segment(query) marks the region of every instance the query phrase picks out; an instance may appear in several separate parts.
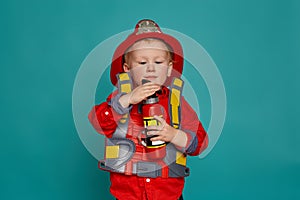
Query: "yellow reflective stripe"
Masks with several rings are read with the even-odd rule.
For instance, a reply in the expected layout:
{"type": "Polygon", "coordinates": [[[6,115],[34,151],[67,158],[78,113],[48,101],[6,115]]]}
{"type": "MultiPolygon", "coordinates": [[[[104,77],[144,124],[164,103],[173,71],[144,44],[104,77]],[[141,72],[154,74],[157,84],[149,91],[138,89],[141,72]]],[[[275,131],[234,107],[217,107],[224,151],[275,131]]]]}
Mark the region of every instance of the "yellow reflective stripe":
{"type": "Polygon", "coordinates": [[[119,121],[124,124],[126,122],[128,115],[129,114],[124,114],[120,120],[119,121]]]}
{"type": "Polygon", "coordinates": [[[119,75],[119,79],[120,81],[129,80],[129,75],[126,73],[122,73],[120,74],[119,75]]]}
{"type": "Polygon", "coordinates": [[[129,93],[131,90],[131,84],[127,83],[125,84],[121,84],[121,89],[120,87],[121,91],[122,92],[129,93]]]}
{"type": "Polygon", "coordinates": [[[176,154],[176,163],[180,165],[186,166],[186,156],[182,153],[177,151],[176,154]]]}
{"type": "Polygon", "coordinates": [[[126,119],[120,119],[119,122],[123,124],[127,122],[125,121],[128,119],[124,118],[126,119]]]}
{"type": "Polygon", "coordinates": [[[172,106],[172,120],[173,124],[176,123],[174,124],[179,124],[179,118],[178,107],[176,106],[172,106]]]}
{"type": "Polygon", "coordinates": [[[171,96],[171,100],[170,100],[172,112],[172,120],[173,124],[176,123],[174,124],[179,124],[179,118],[178,107],[180,104],[180,91],[178,89],[172,88],[171,93],[172,91],[171,96]]]}
{"type": "Polygon", "coordinates": [[[172,87],[171,92],[170,98],[171,114],[172,123],[174,128],[179,128],[179,113],[180,115],[179,110],[181,93],[181,89],[183,85],[183,81],[181,79],[177,78],[176,77],[173,81],[173,86],[177,86],[175,87],[172,87]]]}
{"type": "Polygon", "coordinates": [[[118,158],[119,156],[119,145],[114,145],[116,146],[106,146],[106,157],[107,159],[118,158]]]}
{"type": "Polygon", "coordinates": [[[171,93],[171,98],[170,102],[172,106],[179,106],[180,102],[180,91],[178,89],[172,88],[171,93]]]}
{"type": "Polygon", "coordinates": [[[181,79],[175,78],[173,84],[181,88],[183,83],[183,81],[181,79]]]}

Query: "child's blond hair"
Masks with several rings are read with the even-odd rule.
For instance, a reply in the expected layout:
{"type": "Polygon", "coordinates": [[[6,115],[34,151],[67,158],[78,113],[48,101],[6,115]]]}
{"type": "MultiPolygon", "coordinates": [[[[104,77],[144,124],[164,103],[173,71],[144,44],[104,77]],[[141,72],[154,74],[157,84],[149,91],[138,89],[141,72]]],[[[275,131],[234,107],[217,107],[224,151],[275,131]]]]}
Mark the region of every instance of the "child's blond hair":
{"type": "Polygon", "coordinates": [[[159,41],[163,43],[166,47],[168,50],[166,51],[168,55],[169,61],[169,62],[173,62],[173,54],[174,56],[172,48],[167,43],[160,39],[156,38],[144,38],[146,39],[142,39],[137,41],[126,50],[123,56],[123,63],[127,63],[127,62],[129,59],[130,54],[132,51],[131,49],[133,45],[139,42],[144,41],[150,43],[154,41],[159,41]]]}

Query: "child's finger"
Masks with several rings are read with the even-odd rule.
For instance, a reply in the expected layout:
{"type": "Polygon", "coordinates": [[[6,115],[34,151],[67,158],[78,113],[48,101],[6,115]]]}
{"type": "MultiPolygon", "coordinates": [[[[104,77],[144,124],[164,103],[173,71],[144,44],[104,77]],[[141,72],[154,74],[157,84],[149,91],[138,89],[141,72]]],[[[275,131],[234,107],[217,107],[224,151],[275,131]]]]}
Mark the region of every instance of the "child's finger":
{"type": "Polygon", "coordinates": [[[153,83],[150,83],[142,85],[142,87],[148,88],[151,87],[159,88],[162,87],[158,84],[153,83]]]}
{"type": "Polygon", "coordinates": [[[155,86],[159,86],[160,88],[160,85],[156,83],[150,82],[143,84],[143,86],[152,86],[150,85],[155,86]]]}
{"type": "Polygon", "coordinates": [[[154,118],[158,120],[160,123],[164,123],[165,121],[163,118],[157,115],[154,115],[154,118]]]}
{"type": "Polygon", "coordinates": [[[161,116],[154,115],[154,118],[160,122],[160,124],[158,128],[161,130],[166,126],[166,122],[164,118],[160,117],[161,116]]]}
{"type": "Polygon", "coordinates": [[[148,87],[144,88],[141,88],[138,93],[140,93],[141,95],[141,93],[145,94],[149,93],[153,93],[159,90],[159,88],[154,87],[146,88],[148,87]]]}
{"type": "Polygon", "coordinates": [[[146,87],[141,88],[146,91],[156,91],[160,90],[160,87],[154,86],[150,86],[146,87]]]}
{"type": "Polygon", "coordinates": [[[165,137],[161,136],[156,136],[158,137],[154,137],[149,140],[153,141],[164,141],[165,139],[165,137]]]}
{"type": "Polygon", "coordinates": [[[148,127],[147,130],[147,135],[160,135],[161,134],[158,126],[150,126],[152,127],[148,127]]]}
{"type": "Polygon", "coordinates": [[[147,97],[152,95],[158,90],[147,90],[149,91],[145,91],[144,96],[147,97]]]}
{"type": "Polygon", "coordinates": [[[158,131],[153,130],[155,131],[149,131],[148,129],[147,134],[147,135],[152,136],[153,135],[157,135],[156,132],[158,131]]]}

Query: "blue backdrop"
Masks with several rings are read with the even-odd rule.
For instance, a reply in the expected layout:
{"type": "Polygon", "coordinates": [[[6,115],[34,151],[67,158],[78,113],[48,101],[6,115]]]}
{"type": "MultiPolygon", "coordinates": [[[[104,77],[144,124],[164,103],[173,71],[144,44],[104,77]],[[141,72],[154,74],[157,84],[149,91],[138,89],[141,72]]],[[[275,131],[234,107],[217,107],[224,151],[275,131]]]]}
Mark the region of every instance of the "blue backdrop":
{"type": "MultiPolygon", "coordinates": [[[[1,111],[0,170],[0,199],[29,199],[33,200],[62,199],[113,199],[109,192],[109,179],[108,174],[97,169],[97,160],[86,150],[78,136],[74,125],[72,113],[72,90],[76,74],[83,60],[93,48],[110,36],[132,28],[139,19],[151,18],[163,27],[179,31],[193,38],[205,48],[217,65],[223,78],[227,95],[227,118],[221,137],[213,150],[205,159],[191,158],[189,164],[192,169],[192,175],[186,179],[185,199],[300,199],[300,163],[299,108],[300,38],[300,3],[296,0],[257,0],[247,1],[243,0],[153,1],[71,1],[65,0],[39,1],[35,0],[23,1],[12,0],[0,2],[1,35],[0,40],[1,55],[0,64],[1,111]]],[[[200,117],[206,128],[209,122],[210,105],[203,105],[203,113],[200,117]]]]}

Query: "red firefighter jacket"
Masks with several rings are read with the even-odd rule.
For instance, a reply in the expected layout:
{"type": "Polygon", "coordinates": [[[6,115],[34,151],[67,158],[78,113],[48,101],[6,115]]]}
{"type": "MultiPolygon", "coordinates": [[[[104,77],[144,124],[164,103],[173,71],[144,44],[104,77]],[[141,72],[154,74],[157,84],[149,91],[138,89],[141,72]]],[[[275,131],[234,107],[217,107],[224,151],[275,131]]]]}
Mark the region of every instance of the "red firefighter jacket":
{"type": "MultiPolygon", "coordinates": [[[[155,178],[151,178],[139,177],[135,175],[127,175],[119,173],[110,172],[110,178],[111,182],[110,191],[119,200],[168,200],[175,200],[179,198],[182,193],[184,185],[184,177],[176,178],[163,178],[159,177],[155,178]]],[[[181,101],[181,129],[187,134],[188,140],[186,147],[182,150],[185,154],[193,156],[199,155],[208,145],[208,137],[196,113],[182,96],[181,101]]],[[[110,102],[117,92],[113,92],[107,99],[107,101],[95,106],[89,114],[89,119],[95,130],[109,138],[112,137],[117,127],[117,123],[123,116],[115,111],[111,106],[110,102]]],[[[132,106],[129,117],[128,130],[126,137],[131,139],[134,141],[137,148],[144,148],[138,141],[137,139],[143,128],[142,114],[139,111],[139,107],[138,104],[132,106]]],[[[168,111],[169,105],[169,88],[163,87],[162,92],[159,96],[159,103],[168,111]]],[[[170,124],[170,118],[169,113],[167,113],[166,123],[170,124]]]]}

